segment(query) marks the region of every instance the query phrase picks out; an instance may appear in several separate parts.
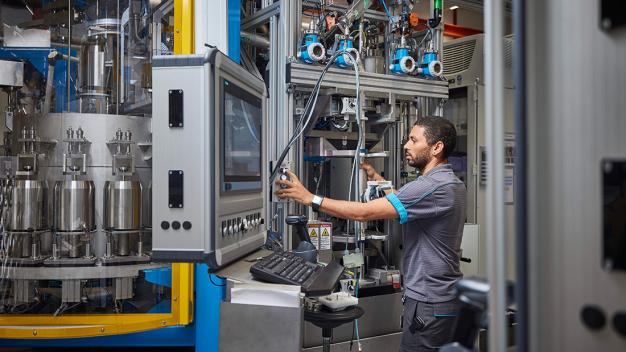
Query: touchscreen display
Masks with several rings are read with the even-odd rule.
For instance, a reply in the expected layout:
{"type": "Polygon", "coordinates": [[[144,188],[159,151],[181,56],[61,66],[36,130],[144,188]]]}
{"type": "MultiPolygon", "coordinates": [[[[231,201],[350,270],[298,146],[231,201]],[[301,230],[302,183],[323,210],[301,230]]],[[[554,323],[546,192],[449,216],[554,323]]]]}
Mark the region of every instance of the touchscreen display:
{"type": "Polygon", "coordinates": [[[261,127],[262,107],[260,98],[238,87],[227,80],[223,80],[223,103],[222,107],[223,115],[223,177],[222,192],[260,191],[262,187],[261,180],[261,127]]]}

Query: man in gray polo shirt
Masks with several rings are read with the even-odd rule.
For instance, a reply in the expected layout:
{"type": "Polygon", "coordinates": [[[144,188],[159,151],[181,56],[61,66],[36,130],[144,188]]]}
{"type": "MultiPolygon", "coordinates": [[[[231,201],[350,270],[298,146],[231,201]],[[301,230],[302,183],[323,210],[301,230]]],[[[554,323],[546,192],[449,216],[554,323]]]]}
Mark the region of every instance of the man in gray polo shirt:
{"type": "MultiPolygon", "coordinates": [[[[279,197],[293,199],[301,204],[311,206],[314,202],[319,211],[336,217],[363,222],[381,219],[396,219],[402,224],[405,249],[403,269],[406,301],[404,308],[403,333],[400,351],[434,351],[449,342],[454,318],[457,313],[458,303],[452,291],[452,286],[463,277],[460,268],[460,249],[467,205],[466,187],[455,175],[447,159],[456,146],[456,131],[452,123],[441,117],[425,117],[418,120],[412,130],[408,141],[404,146],[408,163],[419,170],[421,175],[418,179],[406,185],[396,192],[390,192],[386,197],[366,203],[334,200],[313,195],[301,184],[293,173],[289,172],[293,182],[277,180],[276,184],[284,184],[290,187],[273,192],[279,197]]],[[[382,180],[381,176],[367,162],[359,167],[365,169],[369,180],[382,180]]]]}

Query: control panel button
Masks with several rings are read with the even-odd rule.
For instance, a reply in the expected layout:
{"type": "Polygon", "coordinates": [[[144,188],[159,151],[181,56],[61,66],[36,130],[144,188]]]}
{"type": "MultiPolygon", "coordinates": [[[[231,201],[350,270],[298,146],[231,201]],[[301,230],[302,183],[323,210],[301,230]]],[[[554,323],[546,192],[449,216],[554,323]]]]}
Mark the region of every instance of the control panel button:
{"type": "Polygon", "coordinates": [[[164,230],[166,230],[170,228],[170,226],[169,222],[165,221],[162,221],[161,224],[161,228],[164,230]]]}
{"type": "Polygon", "coordinates": [[[606,319],[603,311],[600,307],[593,305],[585,305],[581,311],[581,318],[586,326],[591,329],[598,329],[602,328],[605,324],[606,319]]]}
{"type": "Polygon", "coordinates": [[[616,312],[613,318],[613,323],[614,327],[622,336],[626,336],[626,312],[624,311],[619,311],[617,312],[616,312]]]}
{"type": "Polygon", "coordinates": [[[173,222],[172,223],[172,227],[175,231],[176,230],[180,229],[181,225],[180,222],[176,221],[175,221],[173,222]]]}
{"type": "Polygon", "coordinates": [[[223,236],[227,236],[228,234],[228,228],[229,227],[225,226],[222,228],[222,232],[223,236]]]}
{"type": "Polygon", "coordinates": [[[183,227],[186,231],[187,230],[191,229],[192,225],[191,222],[187,221],[186,221],[184,222],[183,223],[183,227]]]}
{"type": "Polygon", "coordinates": [[[265,223],[264,219],[262,218],[261,217],[259,221],[261,225],[265,223]]]}

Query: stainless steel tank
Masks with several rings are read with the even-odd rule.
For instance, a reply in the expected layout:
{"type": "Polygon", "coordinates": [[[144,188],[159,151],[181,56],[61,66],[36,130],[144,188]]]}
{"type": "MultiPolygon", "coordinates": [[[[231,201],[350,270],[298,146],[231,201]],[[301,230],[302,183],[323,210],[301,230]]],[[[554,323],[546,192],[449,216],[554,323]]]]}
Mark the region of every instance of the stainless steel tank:
{"type": "MultiPolygon", "coordinates": [[[[96,229],[90,242],[92,254],[101,257],[106,253],[107,237],[103,228],[104,208],[104,188],[106,180],[113,180],[111,173],[112,160],[110,150],[106,144],[120,127],[124,130],[130,129],[133,133],[133,139],[140,141],[151,140],[151,118],[138,116],[93,114],[88,115],[76,113],[51,113],[49,114],[39,114],[17,115],[14,120],[14,130],[20,131],[25,125],[28,129],[32,126],[36,126],[38,137],[59,140],[58,146],[51,150],[50,158],[40,164],[40,176],[48,181],[49,189],[49,197],[53,197],[53,189],[56,181],[66,179],[62,173],[63,159],[63,154],[67,153],[67,148],[61,147],[61,143],[66,137],[66,131],[71,125],[75,130],[81,125],[85,135],[92,143],[85,150],[88,162],[87,168],[89,180],[93,181],[96,189],[95,198],[96,229]],[[98,165],[94,167],[89,165],[98,165]]],[[[151,165],[141,157],[135,157],[137,179],[147,182],[152,179],[151,165]]],[[[42,250],[47,254],[52,253],[52,236],[43,233],[42,238],[50,237],[49,244],[42,250]]],[[[131,154],[138,156],[143,154],[141,150],[135,143],[131,148],[131,154]]],[[[49,199],[50,225],[53,225],[53,200],[49,199]]],[[[20,150],[16,138],[13,138],[13,150],[20,150]]],[[[145,197],[142,209],[147,209],[147,197],[145,197]]],[[[85,243],[81,249],[86,250],[85,243]]],[[[142,183],[146,188],[148,183],[142,183]]]]}
{"type": "Polygon", "coordinates": [[[66,232],[83,231],[89,231],[96,228],[95,217],[95,187],[93,181],[76,181],[62,181],[56,182],[54,189],[54,227],[56,231],[66,232]]]}
{"type": "MultiPolygon", "coordinates": [[[[109,230],[126,231],[139,230],[141,226],[142,202],[142,187],[140,181],[106,181],[104,189],[104,228],[109,230]]],[[[129,233],[121,233],[118,235],[117,254],[122,256],[130,254],[129,233]]]]}
{"type": "MultiPolygon", "coordinates": [[[[67,233],[76,232],[84,232],[96,229],[95,218],[95,187],[93,181],[80,181],[72,180],[70,181],[59,181],[55,183],[54,192],[54,230],[67,233]]],[[[81,256],[80,234],[65,234],[68,238],[69,247],[68,256],[71,258],[76,258],[81,256]]],[[[86,253],[87,256],[92,253],[86,253]]]]}
{"type": "Polygon", "coordinates": [[[142,187],[140,181],[106,181],[104,188],[104,228],[118,230],[132,230],[139,229],[141,225],[142,195],[142,187]]]}
{"type": "Polygon", "coordinates": [[[106,58],[105,47],[98,45],[85,45],[82,50],[83,60],[83,84],[84,88],[102,91],[107,89],[110,85],[111,76],[110,73],[111,69],[105,65],[106,58]]]}
{"type": "Polygon", "coordinates": [[[11,231],[43,230],[48,228],[47,217],[47,196],[48,188],[47,181],[23,180],[13,180],[9,191],[10,201],[7,229],[11,231]]]}

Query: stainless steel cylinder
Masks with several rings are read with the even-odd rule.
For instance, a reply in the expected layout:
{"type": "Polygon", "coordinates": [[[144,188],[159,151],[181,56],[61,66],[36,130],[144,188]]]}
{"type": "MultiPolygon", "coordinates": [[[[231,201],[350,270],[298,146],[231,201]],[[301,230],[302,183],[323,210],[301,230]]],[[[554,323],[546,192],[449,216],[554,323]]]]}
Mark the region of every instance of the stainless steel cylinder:
{"type": "Polygon", "coordinates": [[[105,65],[106,57],[105,46],[95,45],[84,45],[82,53],[83,56],[81,62],[83,71],[82,74],[83,75],[82,80],[83,87],[90,90],[105,91],[111,86],[112,81],[111,70],[112,68],[105,65]]]}
{"type": "Polygon", "coordinates": [[[364,67],[367,72],[383,74],[385,70],[384,63],[384,57],[380,56],[369,56],[364,58],[364,67]]]}
{"type": "Polygon", "coordinates": [[[123,234],[118,234],[117,253],[117,254],[121,256],[125,256],[129,255],[130,251],[129,246],[129,235],[130,234],[127,233],[123,234]]]}
{"type": "Polygon", "coordinates": [[[53,245],[52,255],[53,253],[53,258],[56,259],[60,258],[60,254],[59,245],[55,243],[53,245]]]}
{"type": "Polygon", "coordinates": [[[92,257],[91,250],[91,245],[90,243],[86,243],[85,248],[85,257],[90,258],[92,257]]]}
{"type": "Polygon", "coordinates": [[[69,243],[70,247],[68,255],[71,258],[76,258],[80,257],[81,253],[80,246],[80,235],[76,234],[78,235],[69,235],[69,243]]]}
{"type": "Polygon", "coordinates": [[[42,230],[48,228],[47,217],[47,191],[48,187],[46,181],[22,180],[13,180],[13,185],[9,193],[11,198],[7,227],[11,231],[42,230]]]}
{"type": "Polygon", "coordinates": [[[55,183],[54,194],[54,228],[58,231],[66,232],[79,231],[88,231],[96,228],[95,215],[95,187],[93,181],[60,181],[55,183]]]}
{"type": "Polygon", "coordinates": [[[37,259],[39,256],[39,246],[37,242],[34,242],[32,245],[32,257],[33,259],[37,259]]]}
{"type": "Polygon", "coordinates": [[[32,254],[32,244],[33,246],[32,240],[32,236],[27,234],[23,234],[22,236],[21,234],[21,257],[26,258],[31,256],[32,254]]]}
{"type": "Polygon", "coordinates": [[[141,228],[142,200],[142,187],[140,181],[106,181],[104,188],[104,228],[116,230],[132,230],[141,228]]]}

